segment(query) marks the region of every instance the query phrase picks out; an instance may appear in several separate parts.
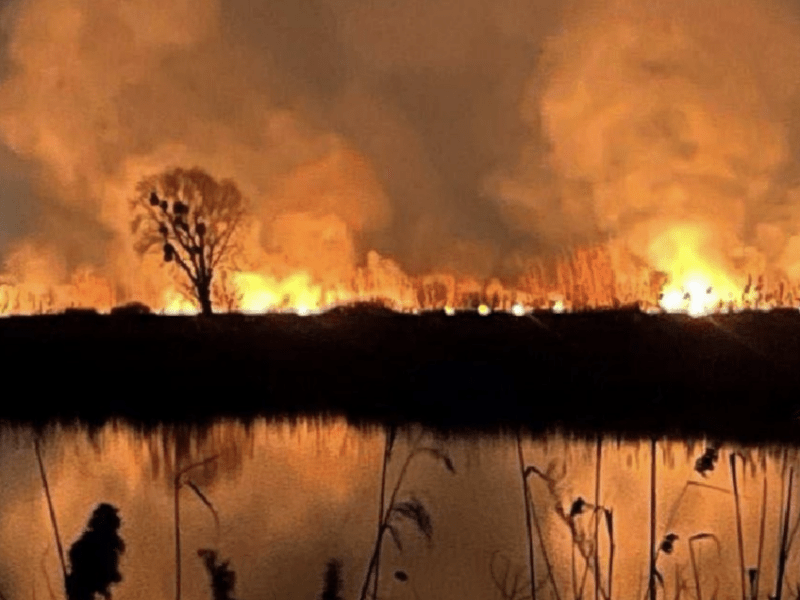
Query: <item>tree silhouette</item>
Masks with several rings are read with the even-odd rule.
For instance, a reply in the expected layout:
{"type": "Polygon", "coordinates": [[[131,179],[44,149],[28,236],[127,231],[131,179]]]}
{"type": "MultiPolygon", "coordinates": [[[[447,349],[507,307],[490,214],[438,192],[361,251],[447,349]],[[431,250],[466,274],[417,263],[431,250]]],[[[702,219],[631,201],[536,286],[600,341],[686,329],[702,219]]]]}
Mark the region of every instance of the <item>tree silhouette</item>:
{"type": "Polygon", "coordinates": [[[235,238],[247,212],[246,202],[235,183],[230,180],[218,181],[200,168],[187,169],[175,168],[144,179],[137,184],[135,197],[132,203],[133,214],[132,231],[137,237],[135,249],[142,255],[160,246],[164,262],[174,262],[189,282],[184,281],[183,292],[198,302],[204,315],[212,314],[212,281],[216,270],[232,253],[235,247],[235,238]]]}
{"type": "Polygon", "coordinates": [[[111,598],[110,585],[122,581],[118,568],[119,555],[125,551],[125,544],[117,533],[121,523],[117,509],[112,505],[104,503],[96,507],[83,534],[70,548],[69,555],[71,569],[66,578],[66,592],[69,600],[94,600],[95,594],[100,594],[107,600],[111,598]]]}

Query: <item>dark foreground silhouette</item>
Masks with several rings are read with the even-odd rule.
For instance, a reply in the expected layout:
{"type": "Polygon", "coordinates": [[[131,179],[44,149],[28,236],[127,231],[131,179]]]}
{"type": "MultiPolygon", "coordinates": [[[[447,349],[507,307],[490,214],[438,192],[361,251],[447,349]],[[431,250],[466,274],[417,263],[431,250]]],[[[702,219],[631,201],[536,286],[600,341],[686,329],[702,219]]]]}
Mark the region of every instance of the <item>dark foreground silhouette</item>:
{"type": "Polygon", "coordinates": [[[69,551],[70,571],[66,579],[66,589],[68,600],[94,600],[96,594],[100,594],[107,600],[111,598],[110,586],[123,581],[118,567],[119,557],[125,550],[125,544],[118,534],[121,522],[116,508],[110,504],[102,503],[95,509],[83,534],[72,546],[69,551]]]}
{"type": "Polygon", "coordinates": [[[211,587],[213,600],[235,600],[232,595],[235,586],[236,578],[236,573],[229,568],[229,561],[217,562],[218,555],[216,551],[211,549],[200,549],[197,553],[202,560],[210,578],[211,587]]]}
{"type": "Polygon", "coordinates": [[[84,314],[0,319],[0,359],[9,377],[18,377],[36,399],[2,403],[0,417],[16,423],[41,423],[78,418],[91,425],[118,416],[146,426],[163,423],[204,423],[219,417],[276,417],[339,414],[357,423],[417,422],[435,429],[491,432],[521,425],[534,432],[560,427],[578,433],[615,432],[624,435],[708,436],[753,441],[798,439],[800,424],[800,312],[793,310],[742,313],[694,319],[678,315],[650,315],[634,310],[518,317],[496,313],[484,318],[472,312],[449,317],[442,312],[408,316],[369,306],[340,309],[309,318],[282,314],[263,316],[221,315],[205,318],[126,314],[107,316],[84,314]]]}

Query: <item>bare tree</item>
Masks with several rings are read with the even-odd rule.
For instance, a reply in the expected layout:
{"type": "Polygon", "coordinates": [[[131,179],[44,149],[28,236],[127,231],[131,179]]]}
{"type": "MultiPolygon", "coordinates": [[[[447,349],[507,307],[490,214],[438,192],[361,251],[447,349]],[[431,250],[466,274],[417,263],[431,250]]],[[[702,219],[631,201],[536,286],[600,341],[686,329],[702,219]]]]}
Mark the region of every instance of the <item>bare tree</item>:
{"type": "Polygon", "coordinates": [[[164,262],[174,262],[188,281],[183,281],[183,292],[198,302],[204,315],[212,314],[212,283],[215,272],[233,254],[237,234],[247,213],[247,204],[235,183],[229,179],[218,181],[200,168],[185,169],[176,168],[143,179],[136,185],[136,195],[132,202],[133,213],[132,230],[137,237],[135,249],[142,254],[161,248],[164,262]]]}

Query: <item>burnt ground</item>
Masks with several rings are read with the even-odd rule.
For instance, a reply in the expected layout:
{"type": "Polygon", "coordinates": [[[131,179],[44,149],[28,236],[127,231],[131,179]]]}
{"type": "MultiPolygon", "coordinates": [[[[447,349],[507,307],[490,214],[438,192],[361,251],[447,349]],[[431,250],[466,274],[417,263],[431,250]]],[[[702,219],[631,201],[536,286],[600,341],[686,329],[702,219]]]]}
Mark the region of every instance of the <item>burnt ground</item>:
{"type": "Polygon", "coordinates": [[[746,441],[799,441],[800,411],[800,312],[793,310],[725,315],[695,319],[678,315],[647,315],[634,310],[522,317],[500,314],[482,317],[474,313],[406,315],[371,307],[351,307],[312,317],[219,315],[209,318],[75,314],[0,319],[0,358],[5,371],[6,391],[0,406],[0,420],[37,425],[78,418],[88,424],[121,417],[142,425],[207,422],[218,417],[239,417],[338,414],[357,422],[417,422],[444,430],[490,431],[523,425],[537,432],[559,428],[582,434],[707,436],[746,441]]]}

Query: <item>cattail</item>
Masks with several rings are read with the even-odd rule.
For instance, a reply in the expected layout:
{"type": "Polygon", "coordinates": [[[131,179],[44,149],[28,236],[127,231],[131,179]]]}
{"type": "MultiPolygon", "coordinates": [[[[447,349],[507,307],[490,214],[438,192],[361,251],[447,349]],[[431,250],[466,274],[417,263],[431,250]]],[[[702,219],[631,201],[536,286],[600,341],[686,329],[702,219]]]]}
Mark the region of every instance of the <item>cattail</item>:
{"type": "Polygon", "coordinates": [[[331,559],[327,564],[324,580],[324,588],[320,600],[342,600],[340,593],[342,587],[341,574],[341,563],[335,559],[331,559]]]}

